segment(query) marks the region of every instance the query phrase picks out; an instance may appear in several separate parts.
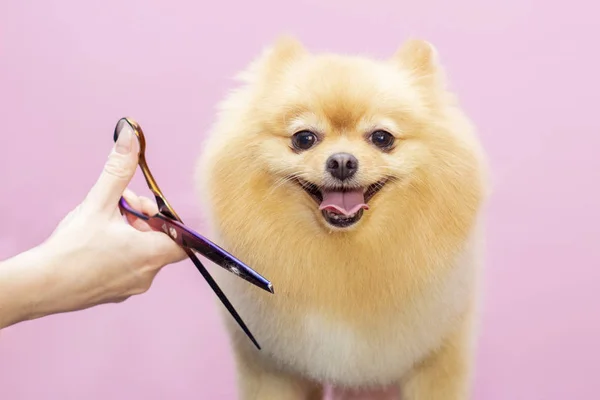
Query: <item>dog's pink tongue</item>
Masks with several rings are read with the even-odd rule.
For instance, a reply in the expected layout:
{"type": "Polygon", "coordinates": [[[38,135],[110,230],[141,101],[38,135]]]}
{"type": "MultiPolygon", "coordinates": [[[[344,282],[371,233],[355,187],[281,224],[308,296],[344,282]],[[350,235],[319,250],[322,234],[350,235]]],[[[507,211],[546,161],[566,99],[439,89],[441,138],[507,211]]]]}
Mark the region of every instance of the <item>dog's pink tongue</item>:
{"type": "Polygon", "coordinates": [[[320,210],[327,210],[338,214],[351,215],[362,209],[368,209],[368,205],[365,203],[363,191],[362,189],[355,189],[357,190],[345,191],[322,191],[323,200],[320,205],[320,210]]]}

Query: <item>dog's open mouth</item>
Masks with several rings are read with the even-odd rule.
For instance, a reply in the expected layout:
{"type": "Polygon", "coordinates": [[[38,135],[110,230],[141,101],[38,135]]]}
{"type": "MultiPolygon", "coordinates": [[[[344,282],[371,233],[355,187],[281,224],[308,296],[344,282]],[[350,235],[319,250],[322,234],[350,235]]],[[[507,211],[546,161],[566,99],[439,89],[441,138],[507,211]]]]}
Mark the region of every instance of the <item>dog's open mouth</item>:
{"type": "Polygon", "coordinates": [[[350,188],[334,188],[320,187],[314,184],[297,178],[296,181],[303,190],[317,203],[324,218],[327,223],[337,228],[344,228],[349,227],[358,222],[362,217],[364,211],[369,209],[368,201],[383,188],[387,181],[385,179],[377,182],[366,187],[350,188]]]}

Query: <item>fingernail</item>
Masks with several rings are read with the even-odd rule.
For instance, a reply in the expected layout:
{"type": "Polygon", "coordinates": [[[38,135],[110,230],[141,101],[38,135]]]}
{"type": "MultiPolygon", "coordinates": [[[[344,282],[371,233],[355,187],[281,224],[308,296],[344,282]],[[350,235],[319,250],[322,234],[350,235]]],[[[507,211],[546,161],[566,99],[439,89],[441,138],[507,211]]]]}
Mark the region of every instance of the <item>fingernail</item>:
{"type": "Polygon", "coordinates": [[[118,133],[118,137],[115,146],[115,152],[122,154],[128,154],[132,149],[133,130],[128,123],[124,123],[118,133]]]}

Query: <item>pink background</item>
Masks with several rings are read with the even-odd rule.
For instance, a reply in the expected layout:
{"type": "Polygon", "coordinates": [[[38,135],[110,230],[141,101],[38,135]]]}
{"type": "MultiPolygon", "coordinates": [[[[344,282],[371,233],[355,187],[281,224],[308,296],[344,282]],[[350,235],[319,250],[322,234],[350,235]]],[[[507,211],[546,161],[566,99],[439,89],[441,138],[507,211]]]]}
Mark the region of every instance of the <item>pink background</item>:
{"type": "MultiPolygon", "coordinates": [[[[485,312],[474,395],[477,400],[597,399],[600,394],[598,371],[600,324],[600,156],[598,10],[592,1],[466,0],[383,1],[379,0],[216,1],[212,3],[195,1],[44,1],[4,0],[0,2],[0,204],[4,219],[0,234],[0,257],[7,257],[42,241],[66,212],[78,203],[94,182],[112,145],[112,129],[119,116],[130,115],[139,120],[149,137],[149,160],[157,179],[188,225],[202,227],[192,188],[192,169],[202,135],[212,121],[214,106],[232,84],[229,79],[281,31],[295,34],[312,49],[389,56],[409,34],[431,40],[438,48],[454,86],[480,131],[491,158],[495,188],[489,207],[485,312]]],[[[207,285],[188,261],[163,270],[150,293],[120,304],[34,321],[7,329],[0,334],[0,399],[233,399],[235,395],[231,356],[207,285]]],[[[133,189],[144,189],[139,176],[133,189]]]]}

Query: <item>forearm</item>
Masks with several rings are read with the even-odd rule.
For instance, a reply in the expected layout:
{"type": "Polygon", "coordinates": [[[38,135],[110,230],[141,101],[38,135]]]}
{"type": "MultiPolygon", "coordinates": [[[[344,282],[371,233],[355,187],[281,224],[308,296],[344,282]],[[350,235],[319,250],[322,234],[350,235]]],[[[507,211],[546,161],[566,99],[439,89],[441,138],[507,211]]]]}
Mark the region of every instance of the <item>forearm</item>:
{"type": "Polygon", "coordinates": [[[40,290],[43,285],[39,282],[44,278],[40,276],[39,271],[44,271],[39,266],[39,250],[34,248],[5,261],[0,262],[0,329],[28,319],[36,307],[37,299],[40,290]]]}
{"type": "Polygon", "coordinates": [[[47,253],[44,248],[40,246],[27,251],[5,261],[0,262],[0,329],[27,320],[38,318],[58,311],[56,307],[55,290],[56,284],[53,271],[57,267],[56,260],[47,253]]]}

